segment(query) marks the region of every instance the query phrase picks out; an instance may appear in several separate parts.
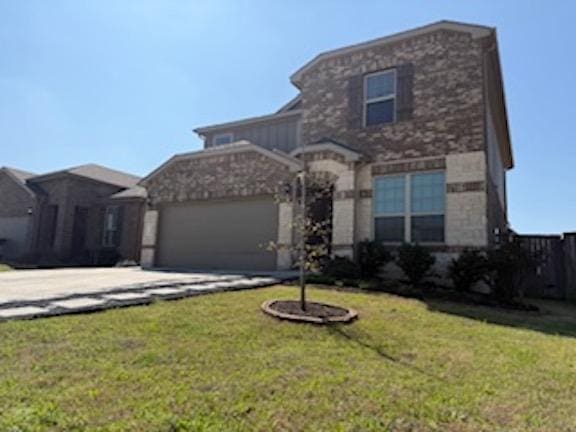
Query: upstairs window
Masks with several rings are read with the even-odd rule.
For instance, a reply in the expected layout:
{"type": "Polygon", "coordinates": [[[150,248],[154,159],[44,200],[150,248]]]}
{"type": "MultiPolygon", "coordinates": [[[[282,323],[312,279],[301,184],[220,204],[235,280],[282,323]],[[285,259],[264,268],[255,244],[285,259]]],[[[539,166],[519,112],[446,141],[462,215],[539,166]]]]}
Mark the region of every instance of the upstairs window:
{"type": "Polygon", "coordinates": [[[375,73],[365,76],[364,89],[364,125],[368,126],[391,123],[395,121],[396,87],[396,70],[393,69],[375,73]]]}
{"type": "Polygon", "coordinates": [[[374,223],[376,240],[383,242],[396,243],[406,242],[427,243],[444,243],[445,221],[445,176],[443,172],[430,172],[378,177],[374,181],[374,223]]]}
{"type": "Polygon", "coordinates": [[[223,145],[228,144],[233,142],[233,134],[231,133],[220,133],[213,136],[212,143],[215,146],[223,145]]]}

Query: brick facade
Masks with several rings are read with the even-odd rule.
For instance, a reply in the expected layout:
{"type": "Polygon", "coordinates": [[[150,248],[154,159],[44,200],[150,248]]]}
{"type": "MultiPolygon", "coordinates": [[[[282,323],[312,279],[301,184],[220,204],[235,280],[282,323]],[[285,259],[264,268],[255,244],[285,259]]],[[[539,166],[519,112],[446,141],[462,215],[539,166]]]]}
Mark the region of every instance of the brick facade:
{"type": "MultiPolygon", "coordinates": [[[[446,155],[450,153],[482,150],[484,146],[483,67],[483,51],[486,41],[482,39],[473,39],[468,33],[441,30],[397,43],[353,52],[321,61],[305,73],[298,84],[301,90],[303,114],[302,119],[302,140],[309,144],[326,136],[361,150],[376,161],[384,161],[446,155]],[[412,64],[414,72],[413,87],[413,114],[411,119],[382,126],[363,127],[359,124],[351,126],[350,117],[351,85],[355,77],[362,77],[366,74],[407,64],[412,64]]],[[[362,92],[361,85],[355,92],[362,92]]]]}
{"type": "Polygon", "coordinates": [[[205,157],[177,160],[149,179],[146,184],[152,205],[208,199],[216,199],[276,194],[282,187],[291,182],[292,175],[287,165],[255,151],[249,150],[238,153],[209,154],[205,157]]]}

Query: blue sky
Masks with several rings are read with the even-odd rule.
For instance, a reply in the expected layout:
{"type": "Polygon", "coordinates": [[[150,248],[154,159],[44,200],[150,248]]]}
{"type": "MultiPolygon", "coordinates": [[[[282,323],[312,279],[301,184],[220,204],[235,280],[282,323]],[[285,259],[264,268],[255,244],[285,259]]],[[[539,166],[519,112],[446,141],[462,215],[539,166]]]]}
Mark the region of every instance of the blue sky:
{"type": "Polygon", "coordinates": [[[576,229],[576,3],[562,0],[536,1],[454,1],[328,1],[294,0],[286,1],[82,0],[0,0],[0,163],[41,173],[91,161],[144,176],[174,153],[198,149],[201,143],[192,131],[193,127],[273,112],[297,93],[288,80],[289,75],[319,52],[446,19],[496,26],[498,30],[516,167],[508,176],[509,215],[514,228],[521,232],[552,233],[576,229]]]}

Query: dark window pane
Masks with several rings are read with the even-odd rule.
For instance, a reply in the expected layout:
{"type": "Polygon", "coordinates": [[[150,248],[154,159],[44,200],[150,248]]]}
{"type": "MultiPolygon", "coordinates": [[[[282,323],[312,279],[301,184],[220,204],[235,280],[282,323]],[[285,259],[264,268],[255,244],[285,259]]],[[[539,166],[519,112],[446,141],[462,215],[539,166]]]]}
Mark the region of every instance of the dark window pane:
{"type": "Polygon", "coordinates": [[[432,215],[430,216],[413,216],[411,220],[411,240],[414,242],[444,242],[444,215],[432,215]]]}
{"type": "Polygon", "coordinates": [[[402,242],[405,240],[404,231],[404,216],[398,217],[382,217],[376,218],[375,223],[375,237],[377,241],[390,242],[402,242]]]}
{"type": "Polygon", "coordinates": [[[394,100],[390,99],[385,101],[370,103],[366,105],[366,124],[367,126],[386,123],[390,123],[394,121],[394,100]]]}

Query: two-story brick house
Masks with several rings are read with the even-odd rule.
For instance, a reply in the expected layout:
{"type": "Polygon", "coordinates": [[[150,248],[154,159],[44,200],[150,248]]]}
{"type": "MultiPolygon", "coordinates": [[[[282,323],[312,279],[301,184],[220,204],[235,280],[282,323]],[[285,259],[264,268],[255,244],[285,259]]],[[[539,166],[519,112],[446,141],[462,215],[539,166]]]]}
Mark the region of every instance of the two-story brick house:
{"type": "Polygon", "coordinates": [[[291,226],[295,210],[290,202],[277,202],[276,195],[290,183],[305,161],[311,177],[331,183],[331,250],[335,254],[353,257],[356,243],[365,239],[375,239],[391,246],[413,241],[433,248],[436,252],[452,254],[468,247],[489,247],[498,232],[507,228],[506,173],[513,165],[496,32],[488,27],[443,21],[405,32],[320,54],[293,74],[290,81],[300,90],[298,96],[275,114],[195,129],[204,138],[204,150],[175,156],[143,180],[149,194],[149,208],[145,217],[142,257],[143,265],[200,268],[290,268],[293,259],[285,249],[272,253],[261,247],[271,241],[284,246],[295,241],[291,226]]]}

